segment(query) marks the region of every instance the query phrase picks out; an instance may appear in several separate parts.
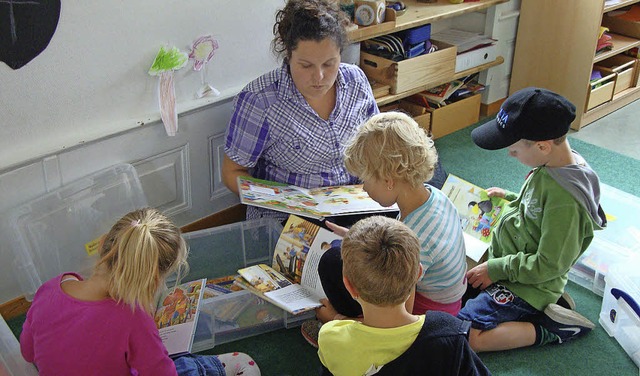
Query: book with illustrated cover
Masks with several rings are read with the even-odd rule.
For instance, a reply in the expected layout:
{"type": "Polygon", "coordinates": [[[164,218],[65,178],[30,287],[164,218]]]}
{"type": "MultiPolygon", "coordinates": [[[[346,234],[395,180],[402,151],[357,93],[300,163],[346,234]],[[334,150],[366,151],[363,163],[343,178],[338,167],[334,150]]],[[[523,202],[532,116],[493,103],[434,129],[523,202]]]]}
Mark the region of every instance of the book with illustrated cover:
{"type": "Polygon", "coordinates": [[[160,337],[170,356],[180,355],[191,352],[192,345],[197,325],[200,308],[200,304],[203,298],[204,287],[206,283],[206,279],[202,279],[181,284],[164,292],[160,295],[154,316],[154,320],[159,330],[160,337]]]}
{"type": "Polygon", "coordinates": [[[389,207],[383,207],[369,197],[361,185],[332,186],[307,189],[296,186],[243,176],[238,178],[240,203],[317,219],[333,216],[392,211],[398,210],[397,205],[389,207]]]}
{"type": "Polygon", "coordinates": [[[480,261],[488,248],[492,236],[493,230],[502,212],[505,205],[510,202],[500,197],[489,197],[485,190],[473,184],[454,175],[449,174],[441,190],[444,193],[449,197],[458,211],[465,239],[465,245],[467,256],[476,262],[480,261]]]}
{"type": "Polygon", "coordinates": [[[317,268],[322,254],[328,249],[338,246],[341,242],[341,237],[332,232],[295,215],[290,215],[278,240],[271,265],[261,264],[239,269],[240,278],[235,279],[237,284],[290,313],[296,314],[311,310],[321,306],[320,299],[326,297],[321,285],[317,268]]]}

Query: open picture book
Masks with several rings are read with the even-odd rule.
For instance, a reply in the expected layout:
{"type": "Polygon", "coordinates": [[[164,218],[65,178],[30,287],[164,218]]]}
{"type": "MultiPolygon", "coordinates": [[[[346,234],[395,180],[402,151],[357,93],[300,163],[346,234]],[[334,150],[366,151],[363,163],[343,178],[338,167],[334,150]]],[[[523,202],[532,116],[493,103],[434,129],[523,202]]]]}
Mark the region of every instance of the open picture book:
{"type": "Polygon", "coordinates": [[[235,283],[288,312],[296,314],[311,310],[321,306],[320,299],[326,298],[318,274],[318,264],[323,253],[332,247],[339,246],[342,238],[332,232],[295,215],[290,215],[276,245],[273,258],[272,265],[261,264],[251,266],[238,270],[239,276],[235,283]]]}
{"type": "Polygon", "coordinates": [[[191,349],[197,325],[200,308],[200,304],[203,298],[204,287],[206,283],[206,279],[202,279],[184,283],[163,292],[159,297],[155,312],[154,319],[159,330],[160,337],[170,356],[175,356],[191,352],[191,349]]]}
{"type": "Polygon", "coordinates": [[[468,257],[475,262],[480,262],[485,254],[491,241],[491,236],[505,205],[510,202],[500,197],[489,197],[485,189],[479,187],[454,175],[449,174],[441,190],[453,203],[459,214],[464,236],[466,252],[468,257]]]}
{"type": "Polygon", "coordinates": [[[307,217],[318,219],[331,216],[382,212],[398,210],[397,205],[389,207],[383,207],[371,198],[363,189],[362,185],[353,185],[322,187],[309,189],[286,184],[243,176],[238,178],[239,196],[242,204],[250,205],[307,217]]]}

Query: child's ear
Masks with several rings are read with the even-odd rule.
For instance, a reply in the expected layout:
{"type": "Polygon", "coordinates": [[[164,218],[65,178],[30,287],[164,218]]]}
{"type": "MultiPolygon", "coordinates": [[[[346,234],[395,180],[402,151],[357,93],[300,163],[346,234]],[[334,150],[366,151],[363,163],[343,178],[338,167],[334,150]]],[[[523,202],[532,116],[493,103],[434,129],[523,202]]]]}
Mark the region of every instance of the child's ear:
{"type": "Polygon", "coordinates": [[[352,297],[352,298],[356,299],[359,295],[357,290],[351,283],[347,277],[343,275],[343,282],[346,288],[352,297]]]}
{"type": "Polygon", "coordinates": [[[421,263],[419,263],[419,270],[417,278],[416,283],[419,281],[422,276],[423,272],[423,267],[421,263]]]}
{"type": "Polygon", "coordinates": [[[545,154],[550,152],[551,150],[552,142],[554,141],[540,141],[536,142],[535,146],[540,152],[545,153],[545,154]]]}

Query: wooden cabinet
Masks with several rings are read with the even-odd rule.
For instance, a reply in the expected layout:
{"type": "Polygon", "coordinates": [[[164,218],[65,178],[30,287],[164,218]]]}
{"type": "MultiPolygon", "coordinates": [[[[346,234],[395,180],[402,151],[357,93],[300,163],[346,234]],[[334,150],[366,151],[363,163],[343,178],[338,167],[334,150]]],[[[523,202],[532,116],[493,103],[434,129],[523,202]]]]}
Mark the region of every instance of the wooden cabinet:
{"type": "MultiPolygon", "coordinates": [[[[393,33],[431,23],[448,18],[459,16],[463,14],[483,10],[500,3],[505,3],[509,0],[483,0],[453,4],[448,0],[439,0],[433,3],[423,3],[416,0],[403,1],[407,7],[406,13],[397,17],[393,11],[388,15],[384,23],[372,26],[362,27],[349,32],[349,39],[353,42],[361,41],[382,35],[393,33]]],[[[405,63],[409,69],[402,70],[409,76],[398,77],[403,83],[410,82],[420,82],[414,87],[402,86],[392,94],[388,94],[377,98],[377,104],[382,105],[387,104],[427,89],[489,68],[503,63],[504,59],[500,56],[493,61],[464,71],[453,73],[453,66],[443,74],[435,74],[428,66],[423,67],[405,63]]]]}
{"type": "Polygon", "coordinates": [[[604,13],[629,5],[640,2],[640,0],[620,0],[616,1],[592,0],[522,0],[515,52],[511,76],[510,93],[529,86],[539,86],[558,92],[577,106],[577,116],[571,127],[576,130],[639,98],[640,88],[637,84],[637,68],[630,71],[626,69],[626,75],[619,78],[632,82],[628,87],[620,90],[611,88],[604,90],[598,85],[590,85],[590,78],[593,67],[621,56],[626,51],[640,44],[640,39],[612,33],[613,49],[609,51],[595,54],[601,24],[604,13]]]}

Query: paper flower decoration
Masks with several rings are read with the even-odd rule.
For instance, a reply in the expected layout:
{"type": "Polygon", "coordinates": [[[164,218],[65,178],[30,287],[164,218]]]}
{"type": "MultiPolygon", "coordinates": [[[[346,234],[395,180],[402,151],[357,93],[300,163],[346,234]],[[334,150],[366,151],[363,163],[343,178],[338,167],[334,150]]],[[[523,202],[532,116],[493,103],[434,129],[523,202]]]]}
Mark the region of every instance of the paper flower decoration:
{"type": "Polygon", "coordinates": [[[221,93],[206,82],[206,64],[213,58],[215,50],[218,49],[218,42],[210,35],[200,37],[193,43],[191,52],[188,57],[194,60],[193,69],[201,72],[201,81],[202,85],[196,95],[199,98],[209,95],[217,96],[221,93]]]}
{"type": "Polygon", "coordinates": [[[151,67],[148,72],[151,75],[160,77],[158,89],[158,95],[161,114],[161,118],[163,122],[168,136],[175,136],[178,129],[177,111],[176,107],[175,90],[173,79],[173,71],[178,70],[184,67],[188,60],[188,55],[175,47],[168,50],[163,45],[157,54],[151,67]]]}

